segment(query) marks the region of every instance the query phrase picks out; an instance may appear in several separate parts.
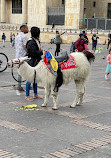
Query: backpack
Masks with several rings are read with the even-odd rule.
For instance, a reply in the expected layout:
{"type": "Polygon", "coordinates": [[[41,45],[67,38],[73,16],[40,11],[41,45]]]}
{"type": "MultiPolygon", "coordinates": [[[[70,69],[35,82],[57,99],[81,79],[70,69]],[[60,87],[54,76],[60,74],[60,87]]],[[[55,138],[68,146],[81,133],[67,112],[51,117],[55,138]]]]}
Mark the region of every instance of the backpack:
{"type": "Polygon", "coordinates": [[[74,42],[72,42],[72,44],[70,48],[70,53],[75,52],[75,47],[76,41],[74,42]]]}

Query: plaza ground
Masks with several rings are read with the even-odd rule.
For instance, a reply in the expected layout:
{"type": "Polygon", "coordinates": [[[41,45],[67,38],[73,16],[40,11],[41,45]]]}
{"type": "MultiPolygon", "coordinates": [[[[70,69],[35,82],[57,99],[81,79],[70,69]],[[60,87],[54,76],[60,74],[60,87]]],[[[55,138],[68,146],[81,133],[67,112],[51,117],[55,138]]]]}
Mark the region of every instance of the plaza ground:
{"type": "MultiPolygon", "coordinates": [[[[50,96],[49,102],[46,109],[41,107],[43,100],[34,100],[33,102],[29,102],[25,100],[25,91],[19,96],[17,95],[14,87],[16,87],[17,83],[11,76],[11,69],[9,68],[4,72],[0,73],[0,158],[41,158],[39,157],[48,158],[66,158],[70,157],[75,158],[111,158],[111,75],[109,76],[109,80],[105,81],[104,77],[106,66],[106,60],[104,59],[108,55],[108,51],[106,49],[106,45],[100,45],[98,46],[103,48],[100,54],[95,55],[96,59],[92,64],[92,68],[90,76],[88,81],[86,85],[86,92],[84,97],[84,101],[82,105],[75,108],[70,108],[71,103],[73,102],[75,95],[75,86],[73,80],[69,85],[65,86],[64,85],[60,88],[58,101],[59,103],[59,110],[56,111],[52,110],[52,97],[50,96]],[[28,111],[21,109],[22,105],[36,104],[38,105],[37,109],[39,110],[28,111]]],[[[2,48],[2,43],[0,46],[0,52],[4,52],[8,57],[10,59],[15,58],[15,49],[11,48],[9,44],[6,44],[6,48],[2,48]]],[[[54,55],[55,45],[53,44],[42,43],[42,48],[46,50],[50,49],[54,55]]],[[[67,50],[69,53],[70,44],[62,44],[61,49],[67,50]]],[[[38,93],[44,97],[44,89],[38,88],[38,93]]],[[[33,95],[33,91],[31,89],[31,96],[33,95]]],[[[25,88],[25,83],[23,83],[23,87],[25,88]]],[[[89,45],[90,50],[92,45],[89,45]]],[[[38,86],[42,86],[41,84],[38,86]]]]}

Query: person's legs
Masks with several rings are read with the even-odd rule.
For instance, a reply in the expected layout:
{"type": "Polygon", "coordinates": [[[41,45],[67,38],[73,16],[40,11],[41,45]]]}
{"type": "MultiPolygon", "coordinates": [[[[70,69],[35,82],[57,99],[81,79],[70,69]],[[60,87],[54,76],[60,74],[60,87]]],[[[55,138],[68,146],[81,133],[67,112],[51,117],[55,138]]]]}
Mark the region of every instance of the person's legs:
{"type": "Polygon", "coordinates": [[[42,97],[41,96],[37,94],[37,83],[33,83],[34,96],[34,99],[42,99],[42,97]]]}
{"type": "Polygon", "coordinates": [[[20,91],[24,91],[24,90],[21,86],[22,77],[18,74],[18,85],[17,89],[20,91]]]}
{"type": "Polygon", "coordinates": [[[108,76],[111,72],[111,67],[109,63],[108,62],[106,69],[105,79],[108,80],[108,76]]]}
{"type": "Polygon", "coordinates": [[[3,42],[3,47],[5,47],[5,40],[1,41],[3,42]]]}
{"type": "Polygon", "coordinates": [[[29,101],[33,101],[32,97],[31,99],[30,96],[30,89],[31,83],[27,81],[26,84],[26,98],[25,99],[29,101]]]}
{"type": "Polygon", "coordinates": [[[94,47],[92,43],[92,49],[94,52],[94,47]]]}
{"type": "Polygon", "coordinates": [[[109,73],[106,73],[105,75],[105,79],[108,80],[108,77],[109,73]]]}
{"type": "Polygon", "coordinates": [[[37,83],[33,83],[33,85],[34,95],[37,95],[37,83]]]}
{"type": "Polygon", "coordinates": [[[110,44],[110,40],[108,40],[108,42],[107,49],[108,49],[110,44]]]}
{"type": "Polygon", "coordinates": [[[59,55],[60,49],[60,44],[57,44],[57,57],[59,55]]]}
{"type": "Polygon", "coordinates": [[[26,96],[29,96],[30,94],[30,89],[31,83],[27,81],[26,84],[26,96]]]}
{"type": "Polygon", "coordinates": [[[55,55],[56,57],[57,51],[57,43],[56,46],[55,55]]]}

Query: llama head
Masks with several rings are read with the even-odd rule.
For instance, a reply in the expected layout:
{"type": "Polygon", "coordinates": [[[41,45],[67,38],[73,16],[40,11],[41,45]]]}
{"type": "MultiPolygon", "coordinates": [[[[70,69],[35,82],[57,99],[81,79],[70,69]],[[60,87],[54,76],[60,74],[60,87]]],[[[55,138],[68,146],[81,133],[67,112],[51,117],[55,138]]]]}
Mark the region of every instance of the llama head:
{"type": "Polygon", "coordinates": [[[26,61],[30,60],[30,57],[29,59],[27,55],[26,57],[17,58],[15,59],[9,60],[7,64],[9,68],[10,67],[14,67],[14,65],[18,67],[19,68],[22,63],[23,65],[24,61],[26,61]]]}

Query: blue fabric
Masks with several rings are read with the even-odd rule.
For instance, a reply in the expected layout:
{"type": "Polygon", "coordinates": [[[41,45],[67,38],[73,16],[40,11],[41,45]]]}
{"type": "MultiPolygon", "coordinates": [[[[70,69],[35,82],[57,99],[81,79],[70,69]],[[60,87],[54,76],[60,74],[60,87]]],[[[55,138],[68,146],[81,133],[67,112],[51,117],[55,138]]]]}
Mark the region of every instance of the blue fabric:
{"type": "Polygon", "coordinates": [[[106,69],[106,73],[111,73],[111,66],[108,62],[106,69]]]}
{"type": "Polygon", "coordinates": [[[48,50],[46,53],[46,57],[48,60],[49,62],[51,58],[52,60],[52,56],[50,52],[48,50]]]}
{"type": "MultiPolygon", "coordinates": [[[[26,96],[29,96],[30,95],[30,91],[31,83],[27,81],[26,84],[26,96]]],[[[33,82],[34,95],[37,95],[37,83],[35,83],[35,87],[34,89],[34,84],[33,82]]]]}

